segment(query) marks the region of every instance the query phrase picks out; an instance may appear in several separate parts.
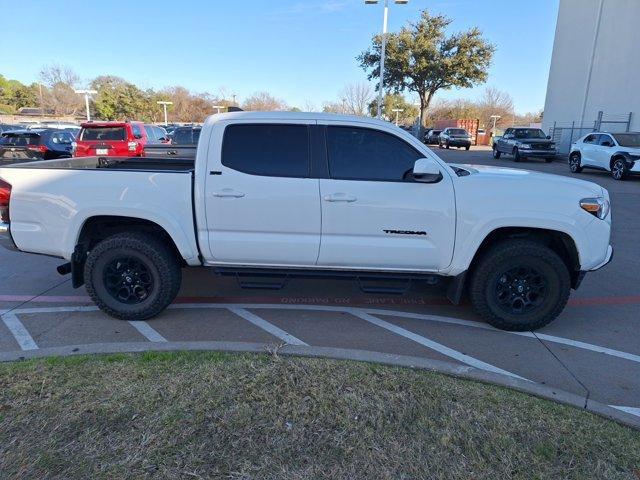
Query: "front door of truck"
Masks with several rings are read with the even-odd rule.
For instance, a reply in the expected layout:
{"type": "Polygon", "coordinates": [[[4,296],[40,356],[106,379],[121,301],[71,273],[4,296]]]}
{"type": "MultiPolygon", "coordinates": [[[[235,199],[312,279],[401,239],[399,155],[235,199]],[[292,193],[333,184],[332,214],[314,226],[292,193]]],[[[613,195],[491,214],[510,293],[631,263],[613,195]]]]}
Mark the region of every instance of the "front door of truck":
{"type": "Polygon", "coordinates": [[[452,259],[455,234],[455,204],[452,180],[446,171],[437,183],[423,183],[413,179],[412,172],[415,161],[428,155],[390,131],[357,127],[337,122],[327,122],[325,136],[330,178],[320,180],[320,189],[322,209],[322,236],[318,266],[363,269],[414,270],[434,271],[447,267],[452,259]]]}
{"type": "Polygon", "coordinates": [[[211,256],[209,263],[220,264],[310,266],[316,263],[319,251],[321,220],[319,193],[319,180],[311,178],[310,125],[303,122],[288,121],[281,123],[236,123],[227,125],[217,124],[209,146],[205,202],[208,240],[211,256]]]}

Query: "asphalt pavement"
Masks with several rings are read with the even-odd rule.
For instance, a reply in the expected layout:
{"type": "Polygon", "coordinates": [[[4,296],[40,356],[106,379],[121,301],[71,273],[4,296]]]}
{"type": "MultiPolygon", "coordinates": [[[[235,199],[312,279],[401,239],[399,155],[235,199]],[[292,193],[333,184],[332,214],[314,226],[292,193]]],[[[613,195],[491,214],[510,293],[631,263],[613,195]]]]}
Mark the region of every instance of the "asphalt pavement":
{"type": "Polygon", "coordinates": [[[601,172],[570,173],[565,160],[547,164],[536,159],[515,164],[509,156],[495,161],[487,149],[443,150],[434,149],[447,162],[507,166],[572,176],[598,183],[608,189],[612,200],[614,259],[605,269],[588,274],[579,290],[573,293],[566,309],[556,321],[537,332],[511,333],[496,330],[481,321],[467,304],[455,307],[446,302],[443,287],[414,284],[405,296],[362,294],[357,283],[349,280],[290,280],[282,290],[245,290],[231,277],[217,277],[205,268],[184,270],[184,284],[176,303],[156,319],[143,322],[116,321],[96,310],[83,289],[73,290],[68,277],[60,277],[55,270],[61,260],[0,250],[0,360],[88,351],[117,351],[144,348],[205,348],[217,345],[244,350],[247,346],[272,350],[287,345],[298,348],[317,347],[323,352],[344,351],[390,355],[396,358],[417,358],[471,368],[508,379],[550,387],[589,401],[599,402],[640,417],[640,262],[636,247],[640,236],[640,176],[620,183],[601,172]]]}

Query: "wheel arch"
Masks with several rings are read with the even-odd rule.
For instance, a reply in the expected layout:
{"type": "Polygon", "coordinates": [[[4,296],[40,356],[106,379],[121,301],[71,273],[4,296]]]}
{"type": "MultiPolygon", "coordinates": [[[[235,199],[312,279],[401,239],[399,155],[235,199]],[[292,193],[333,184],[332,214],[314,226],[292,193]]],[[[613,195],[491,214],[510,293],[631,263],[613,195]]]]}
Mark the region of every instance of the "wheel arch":
{"type": "Polygon", "coordinates": [[[186,266],[187,262],[172,237],[165,228],[157,223],[146,219],[133,217],[105,215],[97,215],[85,219],[79,232],[71,262],[71,268],[73,287],[77,288],[84,284],[84,265],[87,253],[102,240],[116,234],[124,232],[140,232],[149,234],[159,239],[168,246],[182,266],[186,266]]]}
{"type": "Polygon", "coordinates": [[[546,246],[556,253],[562,259],[566,266],[571,277],[571,285],[573,289],[577,288],[581,279],[580,270],[580,261],[578,248],[573,238],[568,234],[561,231],[549,229],[529,227],[501,227],[493,230],[484,238],[475,252],[468,269],[468,277],[473,274],[473,270],[479,261],[488,250],[495,244],[512,239],[527,239],[546,246]]]}

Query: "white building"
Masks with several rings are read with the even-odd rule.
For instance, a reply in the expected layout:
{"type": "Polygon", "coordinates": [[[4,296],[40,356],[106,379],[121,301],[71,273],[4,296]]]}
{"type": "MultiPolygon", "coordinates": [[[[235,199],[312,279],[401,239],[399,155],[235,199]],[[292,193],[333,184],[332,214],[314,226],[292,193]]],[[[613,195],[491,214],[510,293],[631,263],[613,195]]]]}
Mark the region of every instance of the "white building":
{"type": "Polygon", "coordinates": [[[543,118],[543,130],[553,133],[562,150],[567,150],[569,142],[595,128],[610,131],[640,130],[640,0],[560,0],[558,17],[543,118]]]}

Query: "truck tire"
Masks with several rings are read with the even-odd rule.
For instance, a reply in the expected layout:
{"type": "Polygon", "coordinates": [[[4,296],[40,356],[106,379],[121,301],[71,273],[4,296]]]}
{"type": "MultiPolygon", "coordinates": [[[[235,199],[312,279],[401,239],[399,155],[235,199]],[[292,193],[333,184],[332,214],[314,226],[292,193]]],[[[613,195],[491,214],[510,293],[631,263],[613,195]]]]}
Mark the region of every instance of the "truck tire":
{"type": "Polygon", "coordinates": [[[148,234],[132,232],[116,234],[101,241],[88,253],[84,271],[87,292],[100,309],[111,316],[124,320],[144,320],[156,316],[171,304],[177,295],[181,284],[181,266],[173,251],[163,242],[148,234]]]}
{"type": "Polygon", "coordinates": [[[498,149],[496,145],[494,145],[493,148],[493,158],[496,159],[500,159],[501,155],[501,153],[498,149]]]}
{"type": "Polygon", "coordinates": [[[555,319],[563,310],[568,300],[570,292],[570,277],[568,269],[562,259],[551,249],[541,244],[527,240],[508,240],[497,244],[482,256],[472,274],[469,291],[474,308],[488,323],[497,328],[510,331],[531,331],[541,328],[555,319]]]}

